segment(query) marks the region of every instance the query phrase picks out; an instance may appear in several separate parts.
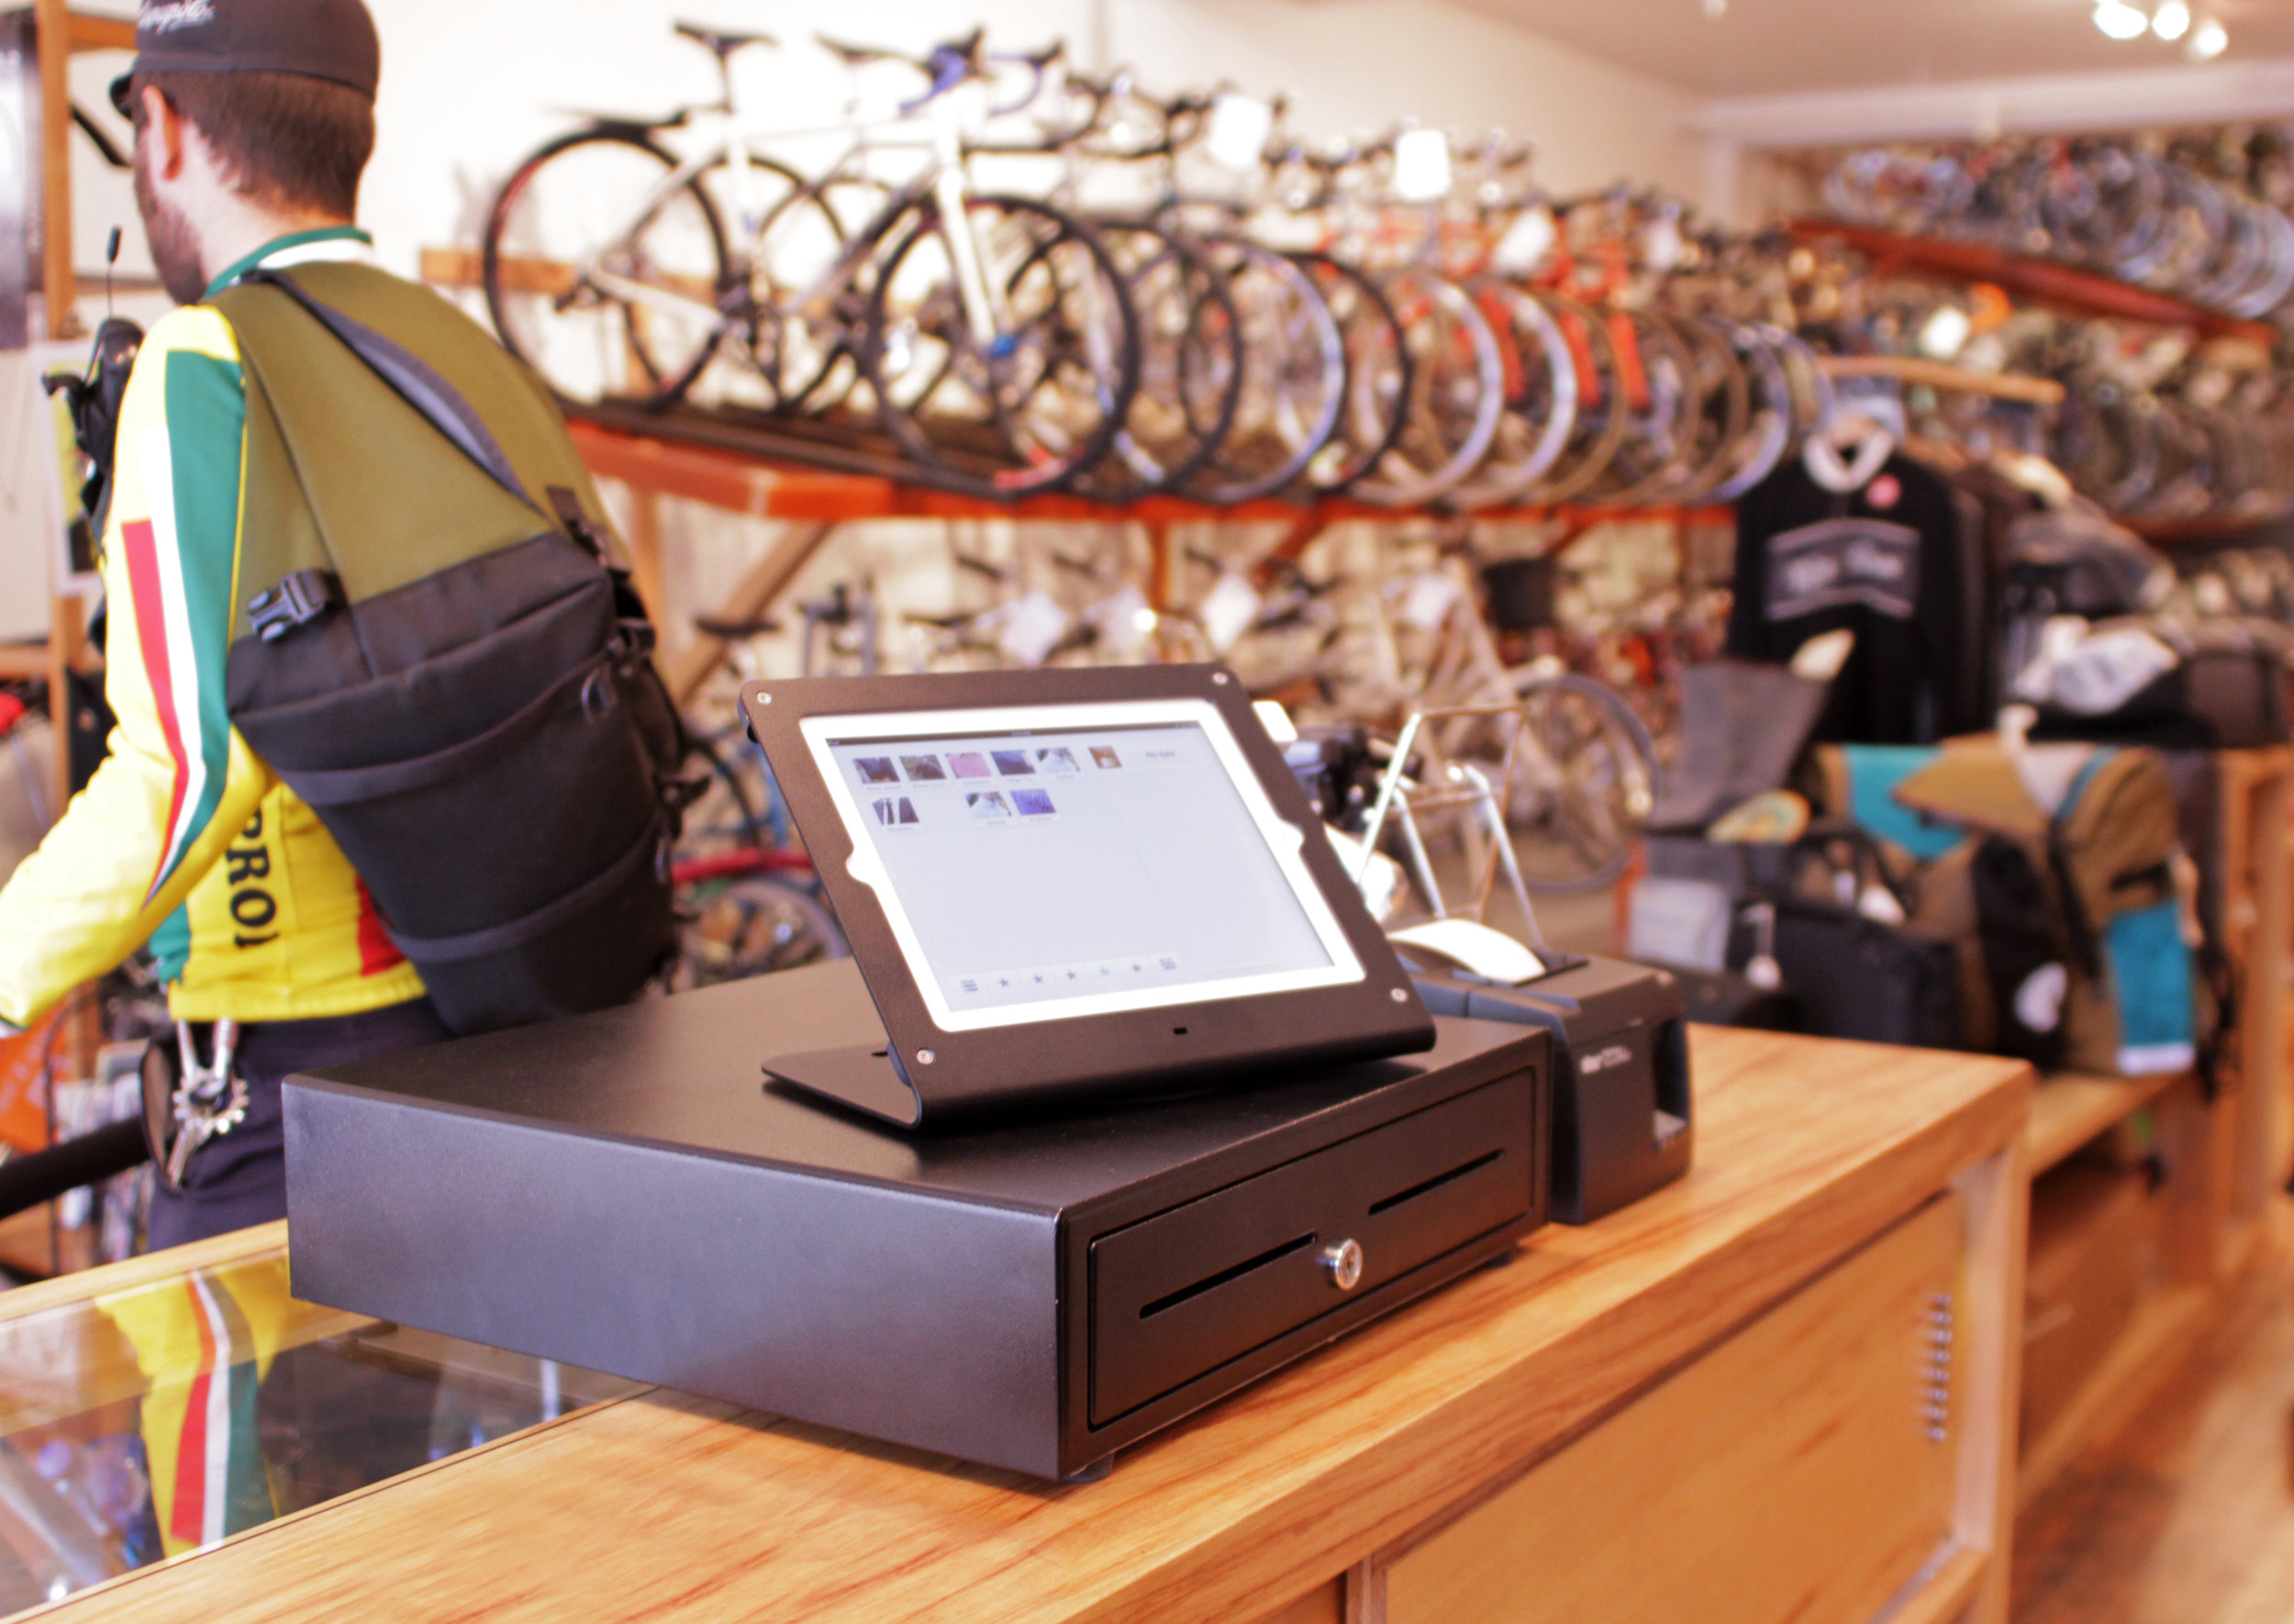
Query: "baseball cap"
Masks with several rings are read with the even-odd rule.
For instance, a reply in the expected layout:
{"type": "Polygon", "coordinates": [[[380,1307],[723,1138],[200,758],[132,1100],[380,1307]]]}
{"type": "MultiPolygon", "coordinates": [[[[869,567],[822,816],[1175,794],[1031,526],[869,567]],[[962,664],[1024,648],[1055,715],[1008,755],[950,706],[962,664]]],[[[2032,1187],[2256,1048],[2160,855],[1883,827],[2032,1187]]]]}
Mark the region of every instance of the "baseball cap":
{"type": "Polygon", "coordinates": [[[136,23],[136,56],[131,71],[112,82],[109,99],[123,117],[133,117],[130,89],[134,72],[272,72],[304,75],[346,85],[373,98],[379,83],[379,42],[373,18],[362,0],[144,0],[136,23]]]}

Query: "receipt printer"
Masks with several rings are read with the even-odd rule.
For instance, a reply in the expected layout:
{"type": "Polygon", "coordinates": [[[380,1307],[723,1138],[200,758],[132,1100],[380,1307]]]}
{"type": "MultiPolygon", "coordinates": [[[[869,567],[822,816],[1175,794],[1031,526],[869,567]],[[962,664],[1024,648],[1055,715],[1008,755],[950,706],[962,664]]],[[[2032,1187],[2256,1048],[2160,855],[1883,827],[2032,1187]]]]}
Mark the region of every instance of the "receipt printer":
{"type": "Polygon", "coordinates": [[[1689,1168],[1693,1140],[1683,993],[1671,973],[1613,959],[1542,953],[1537,961],[1547,968],[1518,982],[1477,974],[1452,955],[1412,942],[1413,932],[1401,932],[1395,941],[1430,1012],[1542,1027],[1553,1034],[1553,1124],[1550,1217],[1572,1224],[1590,1223],[1679,1177],[1689,1168]]]}

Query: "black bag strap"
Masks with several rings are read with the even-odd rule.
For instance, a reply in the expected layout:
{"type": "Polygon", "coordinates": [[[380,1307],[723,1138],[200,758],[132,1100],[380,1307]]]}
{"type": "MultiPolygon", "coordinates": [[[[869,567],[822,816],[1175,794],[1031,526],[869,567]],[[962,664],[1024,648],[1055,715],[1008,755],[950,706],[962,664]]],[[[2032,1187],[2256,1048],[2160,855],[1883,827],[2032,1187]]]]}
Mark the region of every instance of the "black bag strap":
{"type": "Polygon", "coordinates": [[[481,417],[451,384],[426,362],[384,335],[312,296],[287,275],[259,268],[247,273],[242,280],[279,288],[336,337],[447,439],[507,490],[540,512],[481,417]]]}

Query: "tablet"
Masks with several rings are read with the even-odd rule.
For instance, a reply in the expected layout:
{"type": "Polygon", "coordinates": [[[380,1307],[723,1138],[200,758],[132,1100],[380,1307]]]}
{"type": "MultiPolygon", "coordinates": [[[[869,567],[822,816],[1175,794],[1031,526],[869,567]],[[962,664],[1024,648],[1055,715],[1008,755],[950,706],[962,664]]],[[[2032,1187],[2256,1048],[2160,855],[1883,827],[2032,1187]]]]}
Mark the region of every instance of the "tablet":
{"type": "Polygon", "coordinates": [[[1431,1021],[1323,838],[1310,807],[1231,673],[1216,667],[1163,667],[752,683],[742,704],[874,997],[890,1040],[882,1052],[774,1056],[771,1073],[904,1123],[1058,1097],[1202,1084],[1257,1069],[1386,1056],[1429,1046],[1431,1021]]]}

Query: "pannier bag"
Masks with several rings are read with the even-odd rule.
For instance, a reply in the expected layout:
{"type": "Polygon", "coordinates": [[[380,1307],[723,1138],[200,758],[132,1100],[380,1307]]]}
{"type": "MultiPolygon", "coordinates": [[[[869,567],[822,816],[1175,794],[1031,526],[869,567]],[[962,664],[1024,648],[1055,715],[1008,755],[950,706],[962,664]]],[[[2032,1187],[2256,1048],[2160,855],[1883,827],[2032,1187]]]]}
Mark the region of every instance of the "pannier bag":
{"type": "Polygon", "coordinates": [[[1785,982],[1805,1012],[1806,1029],[1821,1035],[1918,1047],[1954,1049],[1964,1046],[1961,954],[1954,940],[1905,920],[1917,904],[1888,872],[1885,855],[1870,834],[1852,824],[1830,824],[1795,841],[1790,857],[1799,871],[1790,890],[1775,901],[1774,954],[1785,982]]]}
{"type": "Polygon", "coordinates": [[[337,839],[448,1026],[464,1034],[604,1007],[634,996],[674,947],[666,856],[674,829],[681,730],[651,664],[651,629],[582,501],[591,486],[551,400],[473,323],[432,293],[365,266],[322,263],[255,277],[215,297],[241,347],[248,411],[241,595],[228,664],[229,714],[243,736],[337,839]]]}
{"type": "Polygon", "coordinates": [[[2089,1072],[2139,1075],[2193,1066],[2199,1035],[2199,998],[2187,924],[2193,924],[2172,785],[2162,759],[2151,750],[2044,744],[2014,754],[1995,744],[1947,748],[1932,766],[1899,784],[1896,798],[1933,817],[1957,818],[1992,837],[1977,862],[1977,902],[2003,1050],[2089,1072]],[[2046,1018],[2059,990],[2063,1020],[2059,1037],[2046,1018]],[[2066,968],[2059,986],[2048,967],[2057,958],[2066,968]],[[2037,915],[2043,895],[2053,921],[2043,928],[2037,915]]]}

